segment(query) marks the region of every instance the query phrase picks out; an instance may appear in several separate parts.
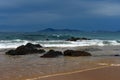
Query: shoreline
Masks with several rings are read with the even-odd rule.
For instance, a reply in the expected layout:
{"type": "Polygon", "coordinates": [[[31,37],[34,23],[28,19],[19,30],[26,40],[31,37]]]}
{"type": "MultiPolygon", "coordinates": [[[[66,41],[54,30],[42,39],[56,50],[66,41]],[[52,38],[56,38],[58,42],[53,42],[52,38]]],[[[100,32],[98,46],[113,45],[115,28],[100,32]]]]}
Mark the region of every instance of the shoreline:
{"type": "Polygon", "coordinates": [[[84,72],[89,71],[100,69],[108,67],[111,67],[109,66],[102,66],[98,67],[92,68],[80,70],[68,72],[60,73],[48,75],[36,77],[37,78],[25,79],[28,80],[35,80],[47,78],[60,76],[72,75],[73,74],[80,73],[84,72]]]}
{"type": "Polygon", "coordinates": [[[86,80],[103,80],[101,79],[106,80],[119,80],[120,78],[119,74],[120,70],[120,65],[119,67],[117,66],[118,67],[104,66],[105,67],[101,67],[89,69],[77,71],[65,73],[57,74],[43,76],[35,78],[27,79],[24,80],[54,80],[52,79],[57,80],[55,79],[60,80],[75,80],[73,79],[77,80],[81,80],[79,79],[86,80]]]}
{"type": "Polygon", "coordinates": [[[99,56],[82,57],[65,57],[61,56],[56,58],[39,58],[41,57],[39,56],[43,54],[34,54],[27,55],[13,56],[5,55],[5,52],[9,49],[4,49],[0,51],[0,72],[1,72],[0,76],[0,80],[23,80],[33,78],[40,76],[43,76],[51,74],[55,74],[62,73],[71,72],[79,70],[90,69],[97,67],[101,67],[105,65],[102,64],[101,66],[100,63],[111,64],[120,64],[119,59],[120,61],[120,57],[113,56],[109,56],[111,54],[119,53],[119,51],[120,51],[118,46],[113,46],[97,47],[93,46],[91,47],[84,47],[68,48],[46,48],[46,50],[52,49],[59,50],[59,51],[68,49],[79,50],[84,50],[88,51],[94,55],[98,55],[99,56]],[[108,54],[108,56],[106,56],[104,55],[108,54]],[[101,56],[102,54],[103,56],[101,56]]]}

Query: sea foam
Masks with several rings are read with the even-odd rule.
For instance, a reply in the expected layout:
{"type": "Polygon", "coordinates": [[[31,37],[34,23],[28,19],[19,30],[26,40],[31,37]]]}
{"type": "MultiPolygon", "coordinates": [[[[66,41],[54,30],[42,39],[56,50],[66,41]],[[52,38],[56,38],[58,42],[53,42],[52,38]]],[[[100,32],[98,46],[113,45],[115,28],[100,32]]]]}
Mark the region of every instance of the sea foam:
{"type": "Polygon", "coordinates": [[[101,46],[114,45],[112,46],[120,45],[120,41],[116,40],[87,40],[73,41],[58,40],[41,41],[41,40],[32,41],[28,40],[23,40],[18,39],[14,40],[0,40],[0,49],[7,48],[15,48],[21,45],[24,45],[30,42],[31,43],[36,44],[40,44],[44,47],[73,47],[88,46],[101,46]]]}

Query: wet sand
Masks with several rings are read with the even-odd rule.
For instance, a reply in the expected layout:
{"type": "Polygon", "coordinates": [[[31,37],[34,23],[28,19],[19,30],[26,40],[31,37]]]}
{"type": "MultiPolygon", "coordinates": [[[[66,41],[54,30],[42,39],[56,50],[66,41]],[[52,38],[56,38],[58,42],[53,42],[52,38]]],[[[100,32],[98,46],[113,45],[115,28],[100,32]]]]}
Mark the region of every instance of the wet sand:
{"type": "Polygon", "coordinates": [[[38,77],[40,78],[26,79],[29,80],[120,80],[120,74],[119,76],[120,72],[120,67],[114,67],[116,66],[112,67],[108,67],[97,69],[84,71],[82,72],[78,72],[70,74],[62,74],[64,75],[60,74],[62,75],[51,76],[41,77],[42,78],[38,77]]]}
{"type": "MultiPolygon", "coordinates": [[[[119,54],[120,54],[120,47],[118,46],[113,46],[99,47],[93,46],[95,47],[86,47],[68,48],[46,48],[46,50],[53,49],[60,50],[58,51],[63,51],[67,49],[85,50],[91,53],[94,56],[88,57],[65,57],[61,56],[56,58],[41,58],[39,57],[43,54],[26,55],[16,56],[11,56],[5,55],[5,52],[9,50],[8,49],[0,50],[0,80],[24,80],[34,78],[41,76],[44,76],[54,74],[62,73],[71,72],[79,70],[91,69],[92,68],[104,66],[105,65],[100,65],[99,63],[116,64],[120,64],[120,57],[112,56],[110,55],[119,54]]],[[[118,68],[116,67],[115,67],[116,69],[118,68]]],[[[120,72],[119,69],[118,72],[120,72]]],[[[113,80],[115,80],[114,78],[113,80]]]]}

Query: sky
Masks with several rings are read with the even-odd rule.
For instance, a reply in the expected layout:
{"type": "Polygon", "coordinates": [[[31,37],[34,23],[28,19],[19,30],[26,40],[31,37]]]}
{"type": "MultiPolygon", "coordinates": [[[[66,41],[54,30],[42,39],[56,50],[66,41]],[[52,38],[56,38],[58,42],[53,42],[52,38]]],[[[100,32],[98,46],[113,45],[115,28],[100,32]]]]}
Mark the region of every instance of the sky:
{"type": "Polygon", "coordinates": [[[46,28],[67,29],[65,28],[72,29],[76,29],[88,31],[97,30],[102,30],[115,31],[120,30],[120,0],[0,0],[0,31],[36,31],[41,30],[46,28]]]}

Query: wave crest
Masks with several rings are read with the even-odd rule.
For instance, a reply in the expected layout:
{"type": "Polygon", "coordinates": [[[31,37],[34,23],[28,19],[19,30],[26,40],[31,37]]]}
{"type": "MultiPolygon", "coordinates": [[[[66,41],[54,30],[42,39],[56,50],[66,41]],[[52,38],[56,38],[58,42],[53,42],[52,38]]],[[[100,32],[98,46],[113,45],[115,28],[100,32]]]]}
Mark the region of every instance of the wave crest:
{"type": "Polygon", "coordinates": [[[116,45],[120,45],[120,41],[118,40],[88,40],[74,41],[70,41],[58,40],[54,40],[46,41],[38,40],[34,41],[26,40],[14,39],[16,40],[0,40],[0,49],[7,48],[15,48],[21,45],[24,45],[30,42],[31,43],[36,44],[40,44],[44,47],[72,47],[87,46],[101,46],[114,45],[115,46],[116,45]]]}

